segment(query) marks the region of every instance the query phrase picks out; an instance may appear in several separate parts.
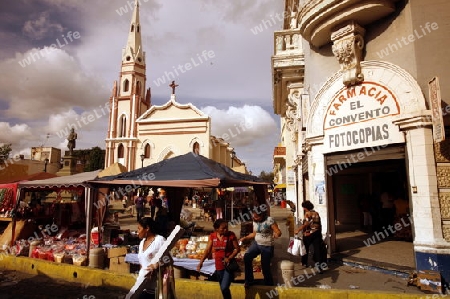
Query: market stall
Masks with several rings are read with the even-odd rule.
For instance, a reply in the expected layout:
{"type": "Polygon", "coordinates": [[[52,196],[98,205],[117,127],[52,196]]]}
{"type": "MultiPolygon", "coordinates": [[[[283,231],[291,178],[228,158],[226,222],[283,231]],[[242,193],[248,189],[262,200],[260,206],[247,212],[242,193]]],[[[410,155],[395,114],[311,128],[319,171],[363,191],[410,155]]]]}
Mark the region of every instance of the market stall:
{"type": "Polygon", "coordinates": [[[48,179],[23,182],[18,183],[18,199],[15,207],[13,220],[11,244],[2,244],[10,246],[9,250],[12,254],[28,256],[43,259],[62,262],[66,258],[70,258],[70,263],[75,263],[83,264],[89,255],[90,243],[91,212],[88,205],[92,200],[92,189],[86,182],[97,177],[98,171],[92,171],[69,176],[57,177],[48,179]],[[19,212],[24,206],[28,206],[33,198],[38,199],[31,215],[19,212]],[[27,236],[16,230],[16,225],[30,232],[27,236]],[[38,198],[33,194],[41,192],[46,195],[38,198]],[[26,197],[30,197],[27,203],[26,197]]]}
{"type": "Polygon", "coordinates": [[[0,221],[11,221],[12,219],[12,211],[16,203],[17,183],[12,183],[10,184],[1,184],[0,187],[0,221]]]}
{"type": "Polygon", "coordinates": [[[1,182],[0,187],[0,221],[12,221],[12,212],[16,205],[17,191],[19,183],[20,182],[39,180],[51,178],[56,177],[56,175],[50,173],[44,172],[41,172],[30,175],[26,175],[10,180],[5,180],[1,182]]]}
{"type": "Polygon", "coordinates": [[[122,190],[129,186],[145,186],[164,187],[168,200],[168,209],[172,220],[179,225],[179,217],[185,196],[189,193],[188,189],[205,187],[214,188],[220,188],[252,186],[256,198],[257,204],[265,204],[265,201],[268,196],[267,189],[268,182],[262,180],[255,176],[236,172],[224,165],[206,157],[192,153],[188,153],[183,155],[178,156],[135,170],[111,176],[108,176],[91,181],[90,183],[98,188],[116,186],[121,185],[122,190]]]}
{"type": "MultiPolygon", "coordinates": [[[[178,240],[170,252],[173,258],[174,263],[173,265],[179,269],[183,269],[183,272],[197,272],[197,267],[206,249],[208,241],[208,234],[203,236],[193,236],[189,238],[183,238],[178,240]]],[[[203,278],[208,279],[215,273],[215,261],[211,257],[204,260],[200,272],[205,277],[203,278]]],[[[249,244],[249,242],[241,246],[241,252],[235,257],[241,269],[234,275],[240,275],[244,268],[243,258],[249,244]]],[[[136,253],[127,253],[124,260],[125,262],[130,264],[139,265],[138,254],[136,253]]],[[[253,268],[254,272],[261,272],[261,261],[259,256],[253,260],[253,268]]],[[[189,278],[189,275],[185,274],[186,275],[181,274],[182,278],[189,278]]]]}
{"type": "MultiPolygon", "coordinates": [[[[266,204],[266,198],[268,197],[267,188],[268,183],[254,176],[237,172],[224,165],[202,156],[191,153],[188,153],[147,166],[136,170],[94,180],[89,183],[99,188],[110,188],[115,187],[117,191],[131,186],[135,188],[141,186],[151,186],[165,189],[168,200],[168,208],[171,220],[179,225],[181,211],[186,195],[190,194],[189,190],[196,188],[210,188],[247,187],[251,186],[255,197],[253,204],[259,205],[266,204]]],[[[171,249],[175,265],[188,270],[195,270],[202,252],[206,247],[208,236],[194,236],[189,239],[182,239],[171,249]]],[[[214,273],[215,269],[213,259],[204,262],[201,272],[208,275],[214,273]]],[[[124,261],[131,263],[138,263],[136,253],[127,253],[124,261]]]]}

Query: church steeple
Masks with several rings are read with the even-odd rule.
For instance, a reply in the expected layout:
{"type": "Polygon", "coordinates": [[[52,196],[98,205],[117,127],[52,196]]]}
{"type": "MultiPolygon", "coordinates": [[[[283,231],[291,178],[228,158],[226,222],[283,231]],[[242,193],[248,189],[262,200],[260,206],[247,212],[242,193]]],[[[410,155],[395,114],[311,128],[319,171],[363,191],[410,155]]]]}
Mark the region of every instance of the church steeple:
{"type": "Polygon", "coordinates": [[[141,27],[139,17],[139,4],[138,0],[135,0],[135,5],[129,29],[127,44],[124,50],[122,59],[123,63],[128,63],[133,62],[141,65],[145,65],[145,54],[142,49],[141,32],[141,27]]]}
{"type": "MultiPolygon", "coordinates": [[[[135,94],[143,101],[146,102],[147,110],[150,103],[146,101],[146,95],[145,84],[146,78],[145,74],[146,70],[145,57],[145,53],[142,48],[141,27],[139,16],[139,0],[135,0],[135,5],[128,32],[128,36],[127,43],[122,52],[122,62],[120,84],[119,93],[119,97],[129,96],[135,94]]],[[[139,109],[138,113],[139,115],[146,110],[139,109]]]]}
{"type": "Polygon", "coordinates": [[[128,28],[128,37],[126,46],[122,51],[121,68],[119,81],[114,83],[113,91],[110,100],[110,114],[108,132],[106,143],[106,148],[105,167],[118,162],[130,169],[135,169],[136,152],[134,150],[137,146],[138,124],[135,120],[148,110],[151,105],[151,97],[150,88],[146,89],[146,74],[145,53],[142,48],[141,27],[139,16],[139,0],[135,0],[134,9],[131,22],[128,28]]]}

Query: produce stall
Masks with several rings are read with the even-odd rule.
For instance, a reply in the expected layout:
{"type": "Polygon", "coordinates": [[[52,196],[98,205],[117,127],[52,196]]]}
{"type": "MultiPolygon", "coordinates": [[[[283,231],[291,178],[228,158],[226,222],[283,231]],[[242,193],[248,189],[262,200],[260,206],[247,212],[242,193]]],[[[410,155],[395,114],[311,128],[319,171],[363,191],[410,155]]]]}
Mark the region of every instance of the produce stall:
{"type": "MultiPolygon", "coordinates": [[[[204,253],[207,246],[209,235],[197,237],[193,236],[189,238],[184,238],[177,241],[175,245],[171,250],[170,253],[173,258],[174,266],[187,271],[179,271],[182,273],[196,272],[198,264],[204,253]]],[[[203,279],[208,279],[215,273],[215,261],[211,257],[204,260],[200,273],[204,275],[203,279]]],[[[241,271],[240,271],[234,275],[239,275],[243,274],[244,267],[243,258],[248,244],[241,246],[241,252],[235,257],[238,263],[241,271]]],[[[136,253],[127,253],[124,262],[139,265],[138,254],[136,253]]],[[[260,256],[259,256],[253,260],[253,272],[261,272],[261,264],[260,256]]],[[[181,274],[180,278],[188,278],[191,276],[186,274],[181,274]]]]}
{"type": "Polygon", "coordinates": [[[92,191],[87,181],[96,178],[99,171],[93,171],[70,176],[58,177],[41,180],[18,182],[18,193],[11,224],[1,237],[1,250],[19,256],[26,256],[59,262],[73,263],[82,265],[86,264],[90,248],[90,222],[91,216],[89,207],[92,191]],[[38,198],[35,203],[31,204],[36,193],[42,192],[46,196],[38,198]],[[28,196],[32,201],[25,200],[28,196]]]}

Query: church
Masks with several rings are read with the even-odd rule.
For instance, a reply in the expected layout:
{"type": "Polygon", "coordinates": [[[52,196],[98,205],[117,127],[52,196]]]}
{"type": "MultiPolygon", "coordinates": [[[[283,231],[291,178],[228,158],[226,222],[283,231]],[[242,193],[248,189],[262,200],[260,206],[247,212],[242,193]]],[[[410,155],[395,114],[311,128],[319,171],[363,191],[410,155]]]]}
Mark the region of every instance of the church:
{"type": "Polygon", "coordinates": [[[160,106],[152,105],[150,88],[146,88],[146,57],[142,47],[141,26],[139,16],[139,2],[136,1],[132,17],[126,46],[123,50],[121,68],[119,81],[115,81],[111,96],[109,100],[110,112],[106,141],[105,168],[117,162],[123,165],[130,171],[176,156],[192,152],[199,154],[223,164],[240,172],[247,173],[246,167],[236,155],[233,147],[223,138],[216,137],[211,135],[211,118],[190,103],[182,104],[176,101],[176,85],[174,81],[170,85],[172,92],[167,103],[160,106]]]}

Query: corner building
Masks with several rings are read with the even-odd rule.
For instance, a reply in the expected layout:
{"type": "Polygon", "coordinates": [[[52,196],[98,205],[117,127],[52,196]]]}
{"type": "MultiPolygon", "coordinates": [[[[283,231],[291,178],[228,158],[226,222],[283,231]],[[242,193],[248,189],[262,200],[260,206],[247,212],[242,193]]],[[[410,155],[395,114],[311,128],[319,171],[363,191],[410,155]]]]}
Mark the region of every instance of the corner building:
{"type": "MultiPolygon", "coordinates": [[[[450,279],[450,138],[447,128],[450,123],[450,87],[447,83],[450,73],[450,61],[447,56],[450,8],[450,2],[442,0],[417,1],[295,0],[286,0],[283,29],[274,33],[274,54],[272,58],[274,112],[281,116],[281,141],[286,153],[282,160],[278,155],[274,161],[277,168],[295,173],[295,182],[287,185],[287,196],[300,207],[303,200],[311,200],[322,217],[324,232],[330,234],[330,251],[336,251],[336,232],[343,227],[358,228],[362,224],[361,201],[369,199],[374,231],[384,232],[390,225],[393,232],[410,225],[416,269],[439,271],[447,283],[450,279]],[[402,198],[408,202],[407,213],[400,218],[384,214],[382,200],[386,193],[393,199],[402,198]]],[[[296,216],[301,219],[304,213],[299,208],[296,216]]]]}

